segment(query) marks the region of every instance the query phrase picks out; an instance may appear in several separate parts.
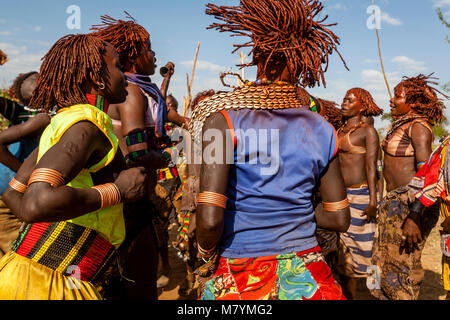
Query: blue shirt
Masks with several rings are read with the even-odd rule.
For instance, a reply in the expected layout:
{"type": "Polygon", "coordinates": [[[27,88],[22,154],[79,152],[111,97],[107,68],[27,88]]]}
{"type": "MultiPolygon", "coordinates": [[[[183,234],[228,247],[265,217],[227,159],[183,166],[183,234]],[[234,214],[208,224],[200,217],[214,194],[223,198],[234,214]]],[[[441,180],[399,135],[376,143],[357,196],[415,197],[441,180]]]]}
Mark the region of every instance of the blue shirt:
{"type": "Polygon", "coordinates": [[[229,122],[230,129],[234,130],[236,144],[234,154],[234,163],[230,169],[227,191],[227,207],[224,214],[224,229],[220,245],[222,256],[228,258],[247,258],[298,252],[310,249],[318,245],[315,235],[316,226],[313,207],[311,200],[314,188],[318,185],[321,175],[337,151],[337,137],[334,128],[322,117],[305,108],[294,108],[278,110],[252,110],[246,109],[221,112],[229,122]]]}

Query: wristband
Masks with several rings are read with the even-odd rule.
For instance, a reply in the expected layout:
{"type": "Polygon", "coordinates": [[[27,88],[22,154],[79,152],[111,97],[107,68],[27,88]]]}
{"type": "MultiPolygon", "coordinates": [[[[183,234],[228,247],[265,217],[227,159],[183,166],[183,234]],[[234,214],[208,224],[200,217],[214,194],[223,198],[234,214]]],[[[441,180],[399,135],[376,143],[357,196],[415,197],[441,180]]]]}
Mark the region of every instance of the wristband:
{"type": "Polygon", "coordinates": [[[412,204],[410,204],[409,208],[410,214],[409,212],[408,218],[412,219],[420,228],[421,224],[422,214],[425,208],[425,207],[419,200],[415,200],[412,204]]]}
{"type": "Polygon", "coordinates": [[[25,193],[27,189],[27,185],[23,184],[14,178],[13,177],[9,184],[10,188],[22,194],[24,194],[25,193]]]}
{"type": "Polygon", "coordinates": [[[93,189],[97,190],[100,194],[101,198],[101,205],[100,210],[102,209],[111,207],[120,203],[121,203],[121,195],[119,190],[117,186],[113,183],[108,183],[106,184],[92,187],[92,190],[93,189]]]}
{"type": "Polygon", "coordinates": [[[66,184],[64,179],[61,173],[58,171],[52,169],[44,168],[40,168],[42,169],[37,169],[33,171],[28,182],[28,188],[32,183],[39,182],[44,182],[48,183],[54,188],[65,185],[66,184]]]}
{"type": "Polygon", "coordinates": [[[209,206],[207,205],[216,206],[225,209],[226,207],[227,197],[223,195],[213,192],[203,192],[203,193],[198,194],[197,205],[202,205],[209,206]]]}
{"type": "Polygon", "coordinates": [[[131,161],[135,161],[139,158],[145,156],[149,154],[148,147],[148,137],[146,131],[142,130],[127,135],[124,137],[127,148],[129,153],[126,155],[126,159],[131,161]]]}
{"type": "Polygon", "coordinates": [[[322,201],[323,206],[325,211],[332,212],[333,212],[344,209],[349,207],[350,205],[348,198],[347,198],[343,200],[342,201],[330,203],[328,202],[324,202],[322,201]]]}

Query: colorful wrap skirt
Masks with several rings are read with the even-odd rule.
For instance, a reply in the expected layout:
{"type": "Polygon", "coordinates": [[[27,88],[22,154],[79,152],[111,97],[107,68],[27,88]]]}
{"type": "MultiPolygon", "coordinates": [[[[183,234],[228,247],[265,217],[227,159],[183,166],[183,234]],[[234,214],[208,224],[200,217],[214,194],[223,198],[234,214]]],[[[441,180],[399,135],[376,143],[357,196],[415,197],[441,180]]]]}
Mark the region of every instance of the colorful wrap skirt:
{"type": "Polygon", "coordinates": [[[409,213],[409,191],[408,187],[400,187],[386,194],[379,206],[377,218],[377,229],[374,240],[372,261],[374,273],[371,277],[374,281],[370,288],[372,295],[381,300],[416,300],[419,295],[420,287],[424,277],[424,270],[421,263],[421,255],[427,238],[433,228],[436,224],[439,218],[439,206],[436,204],[426,209],[421,222],[423,230],[422,231],[423,241],[418,245],[418,249],[411,253],[407,253],[401,246],[402,240],[402,230],[403,224],[409,213]]]}
{"type": "Polygon", "coordinates": [[[341,287],[335,280],[318,247],[303,252],[252,258],[229,259],[221,257],[218,268],[213,276],[205,285],[202,295],[200,300],[345,300],[341,287]]]}
{"type": "Polygon", "coordinates": [[[347,189],[347,193],[350,204],[351,221],[349,229],[344,233],[340,233],[340,241],[338,259],[338,264],[337,268],[339,273],[348,277],[358,278],[367,277],[367,268],[371,264],[373,240],[376,228],[376,224],[367,220],[367,216],[360,216],[369,203],[370,199],[369,191],[366,186],[365,188],[347,189]]]}
{"type": "Polygon", "coordinates": [[[0,260],[0,300],[84,300],[103,299],[95,286],[101,283],[104,272],[115,255],[115,248],[94,230],[66,222],[57,223],[40,223],[24,225],[12,247],[11,251],[0,260]]]}

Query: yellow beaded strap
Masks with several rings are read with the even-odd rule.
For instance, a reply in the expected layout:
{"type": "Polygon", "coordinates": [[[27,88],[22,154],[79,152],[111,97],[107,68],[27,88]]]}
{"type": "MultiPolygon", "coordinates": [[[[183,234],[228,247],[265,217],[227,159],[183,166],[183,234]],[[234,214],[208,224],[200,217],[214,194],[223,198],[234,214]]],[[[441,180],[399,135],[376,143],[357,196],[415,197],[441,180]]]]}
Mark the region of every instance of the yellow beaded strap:
{"type": "Polygon", "coordinates": [[[343,200],[342,201],[330,203],[328,202],[322,202],[323,206],[325,211],[332,212],[333,212],[344,209],[350,206],[350,204],[348,198],[347,198],[343,200]]]}
{"type": "Polygon", "coordinates": [[[225,209],[226,207],[227,197],[223,195],[213,192],[209,192],[208,191],[198,194],[197,205],[214,206],[216,206],[225,209]]]}
{"type": "Polygon", "coordinates": [[[27,185],[24,184],[20,182],[14,178],[10,181],[9,185],[12,189],[22,194],[24,194],[25,193],[27,189],[27,185]]]}
{"type": "Polygon", "coordinates": [[[28,182],[28,186],[29,186],[33,183],[38,182],[44,182],[48,183],[54,188],[65,185],[66,184],[64,179],[61,173],[58,171],[52,169],[44,168],[40,168],[42,169],[37,169],[33,171],[28,182]]]}

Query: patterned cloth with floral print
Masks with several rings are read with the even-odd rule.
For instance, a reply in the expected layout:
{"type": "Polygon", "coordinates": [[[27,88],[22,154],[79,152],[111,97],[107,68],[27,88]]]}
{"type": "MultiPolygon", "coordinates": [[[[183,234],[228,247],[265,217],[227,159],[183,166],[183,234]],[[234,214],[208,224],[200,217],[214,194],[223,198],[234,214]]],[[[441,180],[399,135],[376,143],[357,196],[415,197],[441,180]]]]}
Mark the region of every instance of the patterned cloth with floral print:
{"type": "Polygon", "coordinates": [[[229,259],[221,257],[217,271],[214,275],[205,285],[201,300],[345,300],[341,287],[335,280],[318,247],[303,252],[252,258],[229,259]]]}

